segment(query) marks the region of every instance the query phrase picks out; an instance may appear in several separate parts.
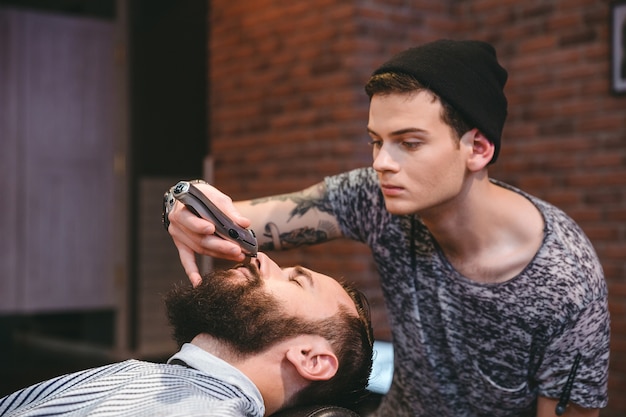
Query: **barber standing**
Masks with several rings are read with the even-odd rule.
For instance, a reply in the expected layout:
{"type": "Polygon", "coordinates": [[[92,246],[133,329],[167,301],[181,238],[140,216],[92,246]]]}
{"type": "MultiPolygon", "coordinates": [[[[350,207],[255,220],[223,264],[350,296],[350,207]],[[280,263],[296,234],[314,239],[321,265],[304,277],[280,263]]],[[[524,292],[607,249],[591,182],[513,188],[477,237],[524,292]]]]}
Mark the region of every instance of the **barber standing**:
{"type": "MultiPolygon", "coordinates": [[[[507,112],[507,101],[503,91],[508,76],[491,45],[480,41],[441,40],[405,50],[374,71],[365,88],[371,102],[367,130],[371,139],[373,166],[332,176],[301,192],[235,203],[210,185],[198,187],[241,225],[256,230],[261,250],[275,250],[347,237],[368,244],[377,263],[391,323],[395,356],[393,384],[377,412],[381,416],[599,416],[599,409],[606,406],[609,347],[609,319],[606,283],[595,250],[579,226],[559,208],[488,176],[489,165],[496,162],[501,145],[501,135],[507,112]]],[[[215,227],[177,204],[169,214],[169,231],[179,251],[181,261],[192,283],[200,281],[194,253],[235,260],[244,258],[239,247],[214,236],[215,227]]]]}

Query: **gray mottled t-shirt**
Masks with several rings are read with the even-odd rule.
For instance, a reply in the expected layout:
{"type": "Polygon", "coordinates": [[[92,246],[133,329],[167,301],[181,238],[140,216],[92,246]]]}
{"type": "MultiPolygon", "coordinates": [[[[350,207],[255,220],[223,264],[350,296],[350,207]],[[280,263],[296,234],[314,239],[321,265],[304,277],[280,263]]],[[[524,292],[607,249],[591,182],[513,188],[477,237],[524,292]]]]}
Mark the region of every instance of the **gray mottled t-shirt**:
{"type": "Polygon", "coordinates": [[[559,399],[577,354],[581,357],[571,393],[571,401],[584,407],[597,408],[606,406],[609,350],[609,319],[606,285],[602,270],[592,245],[579,227],[564,212],[549,204],[502,183],[496,183],[523,195],[531,201],[543,215],[545,226],[543,243],[530,264],[517,276],[503,283],[493,284],[478,283],[462,276],[451,266],[422,222],[415,216],[395,216],[386,211],[375,173],[372,169],[359,169],[326,179],[328,200],[345,236],[369,244],[379,271],[391,323],[395,355],[393,383],[378,412],[382,416],[532,416],[538,395],[559,399]]]}

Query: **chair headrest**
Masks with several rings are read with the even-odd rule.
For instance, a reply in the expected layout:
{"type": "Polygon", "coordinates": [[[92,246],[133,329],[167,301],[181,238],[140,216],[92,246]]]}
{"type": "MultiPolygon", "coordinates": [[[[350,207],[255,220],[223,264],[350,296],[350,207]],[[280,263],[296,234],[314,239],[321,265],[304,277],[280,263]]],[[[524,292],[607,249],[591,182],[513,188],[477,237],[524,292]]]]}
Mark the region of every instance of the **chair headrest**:
{"type": "Polygon", "coordinates": [[[348,409],[336,406],[329,406],[317,405],[315,406],[302,406],[290,408],[283,410],[271,415],[271,417],[360,417],[358,414],[348,409]]]}

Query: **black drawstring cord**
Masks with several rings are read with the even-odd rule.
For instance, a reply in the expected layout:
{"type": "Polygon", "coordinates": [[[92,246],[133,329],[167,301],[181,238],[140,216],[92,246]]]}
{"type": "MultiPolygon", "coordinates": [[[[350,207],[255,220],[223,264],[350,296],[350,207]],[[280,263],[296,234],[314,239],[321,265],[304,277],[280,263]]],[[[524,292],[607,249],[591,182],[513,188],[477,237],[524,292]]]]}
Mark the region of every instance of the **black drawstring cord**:
{"type": "Polygon", "coordinates": [[[411,227],[410,240],[411,260],[411,264],[412,270],[415,274],[416,272],[416,253],[415,232],[416,225],[415,222],[415,215],[411,215],[411,227]]]}
{"type": "Polygon", "coordinates": [[[577,353],[575,357],[574,362],[570,371],[565,385],[555,409],[555,414],[560,417],[565,411],[570,398],[571,392],[575,378],[578,366],[581,359],[581,353],[577,353]]]}

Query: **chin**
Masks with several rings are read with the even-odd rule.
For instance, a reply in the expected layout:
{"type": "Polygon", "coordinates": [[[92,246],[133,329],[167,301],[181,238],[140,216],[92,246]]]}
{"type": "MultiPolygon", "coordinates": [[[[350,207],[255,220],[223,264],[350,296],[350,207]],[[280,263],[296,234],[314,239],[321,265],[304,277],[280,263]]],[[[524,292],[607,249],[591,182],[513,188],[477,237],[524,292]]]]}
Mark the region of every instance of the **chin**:
{"type": "Polygon", "coordinates": [[[414,214],[417,210],[417,208],[409,204],[402,204],[401,202],[385,201],[385,205],[386,209],[390,214],[395,215],[409,215],[414,214]]]}

